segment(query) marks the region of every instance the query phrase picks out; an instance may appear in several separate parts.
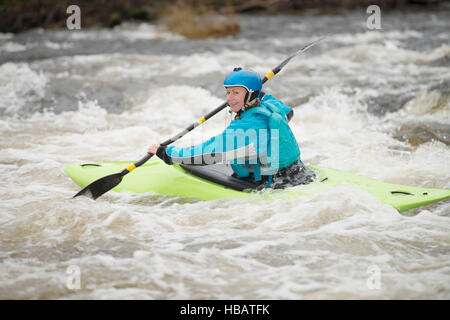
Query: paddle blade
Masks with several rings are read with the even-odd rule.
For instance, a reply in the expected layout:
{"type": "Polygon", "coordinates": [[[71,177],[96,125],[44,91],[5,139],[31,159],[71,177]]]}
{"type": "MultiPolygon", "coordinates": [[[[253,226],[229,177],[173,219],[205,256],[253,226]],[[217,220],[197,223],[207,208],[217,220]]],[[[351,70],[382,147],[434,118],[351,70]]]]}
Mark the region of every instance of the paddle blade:
{"type": "Polygon", "coordinates": [[[123,176],[121,173],[117,173],[103,177],[93,182],[76,194],[73,198],[83,195],[95,200],[96,199],[116,186],[122,181],[123,176]]]}

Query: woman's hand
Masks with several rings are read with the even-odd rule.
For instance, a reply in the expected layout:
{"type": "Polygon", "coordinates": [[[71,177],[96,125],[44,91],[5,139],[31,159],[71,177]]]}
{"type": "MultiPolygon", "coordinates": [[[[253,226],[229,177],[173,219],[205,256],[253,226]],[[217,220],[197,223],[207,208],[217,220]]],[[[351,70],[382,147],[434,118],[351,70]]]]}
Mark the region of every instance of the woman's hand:
{"type": "Polygon", "coordinates": [[[157,150],[160,146],[160,144],[158,143],[156,144],[154,144],[149,147],[148,152],[150,154],[156,154],[157,150]]]}

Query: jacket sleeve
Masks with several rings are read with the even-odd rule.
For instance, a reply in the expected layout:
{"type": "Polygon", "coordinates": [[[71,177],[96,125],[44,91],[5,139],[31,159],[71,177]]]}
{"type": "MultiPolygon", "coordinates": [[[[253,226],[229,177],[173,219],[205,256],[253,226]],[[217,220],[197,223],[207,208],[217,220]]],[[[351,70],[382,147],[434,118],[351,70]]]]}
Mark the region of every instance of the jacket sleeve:
{"type": "Polygon", "coordinates": [[[233,120],[229,126],[221,133],[200,144],[185,148],[181,148],[176,146],[160,147],[157,152],[157,156],[168,164],[178,163],[188,165],[206,165],[218,163],[223,163],[227,162],[233,164],[241,164],[247,161],[254,159],[256,164],[257,154],[259,139],[262,143],[267,139],[261,138],[256,129],[245,130],[246,121],[240,120],[233,120]],[[241,121],[238,125],[237,121],[241,121]]]}

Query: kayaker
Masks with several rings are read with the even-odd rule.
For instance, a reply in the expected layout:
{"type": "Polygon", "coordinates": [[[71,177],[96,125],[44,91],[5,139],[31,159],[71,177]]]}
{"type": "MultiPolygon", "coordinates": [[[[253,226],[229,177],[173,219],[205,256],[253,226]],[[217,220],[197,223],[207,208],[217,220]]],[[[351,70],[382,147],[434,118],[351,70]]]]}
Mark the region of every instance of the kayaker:
{"type": "Polygon", "coordinates": [[[312,181],[315,173],[305,167],[300,158],[300,151],[296,140],[288,124],[293,115],[293,109],[276,99],[272,95],[263,93],[261,79],[258,73],[250,69],[235,68],[226,78],[224,82],[227,100],[230,110],[236,114],[234,119],[222,133],[200,144],[185,148],[174,146],[162,146],[158,144],[154,144],[149,147],[148,152],[156,155],[168,164],[179,163],[186,165],[206,165],[226,162],[230,164],[234,172],[234,176],[254,183],[261,187],[283,188],[290,185],[306,184],[312,181]]]}

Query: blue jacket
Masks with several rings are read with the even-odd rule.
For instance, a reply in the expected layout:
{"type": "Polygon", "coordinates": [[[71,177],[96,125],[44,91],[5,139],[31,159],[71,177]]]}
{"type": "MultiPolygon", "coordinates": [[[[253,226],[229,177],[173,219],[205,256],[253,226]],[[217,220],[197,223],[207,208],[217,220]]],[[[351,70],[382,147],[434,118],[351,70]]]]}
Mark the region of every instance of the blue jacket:
{"type": "Polygon", "coordinates": [[[185,148],[170,146],[166,148],[162,147],[158,149],[157,155],[168,164],[177,163],[192,165],[203,165],[219,163],[230,163],[232,168],[238,177],[245,177],[252,176],[255,181],[261,180],[261,175],[272,175],[280,169],[287,167],[300,159],[300,151],[295,138],[289,127],[287,116],[292,114],[292,109],[269,94],[265,94],[261,101],[260,106],[245,110],[240,114],[240,119],[232,120],[228,127],[221,133],[200,144],[185,148]]]}

